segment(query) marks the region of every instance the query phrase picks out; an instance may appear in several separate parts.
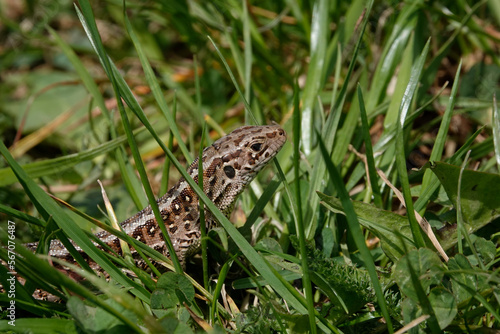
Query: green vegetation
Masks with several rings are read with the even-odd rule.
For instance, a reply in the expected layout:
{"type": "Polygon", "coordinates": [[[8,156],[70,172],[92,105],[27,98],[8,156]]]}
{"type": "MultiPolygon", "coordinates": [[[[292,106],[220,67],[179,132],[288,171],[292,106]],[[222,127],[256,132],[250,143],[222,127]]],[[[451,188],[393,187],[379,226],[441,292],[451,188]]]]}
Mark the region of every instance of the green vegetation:
{"type": "Polygon", "coordinates": [[[500,217],[500,114],[495,96],[500,96],[500,6],[498,1],[300,1],[109,1],[33,1],[19,2],[0,0],[0,155],[0,257],[13,268],[0,266],[1,331],[16,333],[88,333],[107,332],[170,333],[211,332],[258,333],[285,332],[310,333],[477,332],[492,333],[500,329],[499,221],[500,217]],[[188,263],[185,274],[176,259],[169,259],[102,222],[113,220],[109,208],[106,215],[98,180],[102,181],[118,220],[124,220],[166,192],[198,154],[201,146],[244,124],[268,124],[275,120],[288,132],[288,144],[241,197],[230,221],[203,195],[200,200],[218,218],[221,227],[209,232],[203,243],[208,248],[188,263]],[[70,238],[110,276],[97,277],[77,250],[70,249],[76,260],[64,274],[46,256],[48,241],[56,238],[67,244],[70,238]],[[138,269],[125,250],[123,257],[100,250],[91,242],[95,226],[111,231],[139,250],[150,265],[138,269]],[[34,289],[43,289],[61,302],[33,300],[34,289]],[[37,255],[23,247],[23,243],[41,240],[37,255]],[[15,270],[23,283],[10,284],[11,271],[15,270]],[[15,301],[15,328],[9,306],[15,301]],[[16,257],[10,253],[14,236],[16,257]]]}

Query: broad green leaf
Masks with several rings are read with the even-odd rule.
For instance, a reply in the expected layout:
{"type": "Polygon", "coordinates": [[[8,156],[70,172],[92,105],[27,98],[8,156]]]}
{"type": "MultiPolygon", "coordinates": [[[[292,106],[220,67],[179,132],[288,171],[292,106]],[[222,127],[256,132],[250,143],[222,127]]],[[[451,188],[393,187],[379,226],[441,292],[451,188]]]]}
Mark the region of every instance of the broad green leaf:
{"type": "MultiPolygon", "coordinates": [[[[368,229],[381,240],[381,246],[387,256],[395,262],[406,253],[405,249],[408,251],[415,248],[409,227],[407,218],[392,212],[376,208],[375,206],[363,202],[353,201],[355,211],[358,216],[360,224],[368,229]]],[[[443,249],[447,250],[454,246],[457,241],[456,224],[450,224],[435,232],[436,236],[443,249]]],[[[322,201],[321,204],[333,212],[344,214],[340,199],[317,192],[322,201]]],[[[466,225],[470,233],[475,231],[489,223],[489,221],[473,221],[472,224],[466,225]]]]}
{"type": "Polygon", "coordinates": [[[151,307],[154,313],[157,317],[161,317],[167,314],[177,314],[186,311],[183,304],[191,305],[193,302],[195,294],[194,288],[190,281],[183,275],[173,272],[167,272],[160,277],[158,281],[156,290],[151,294],[151,307]],[[173,311],[167,312],[168,309],[174,309],[173,311]]]}
{"type": "MultiPolygon", "coordinates": [[[[73,295],[68,301],[67,306],[69,311],[77,321],[78,321],[85,331],[92,332],[105,332],[126,331],[131,330],[122,323],[115,317],[101,308],[92,306],[86,304],[79,298],[73,295]]],[[[137,316],[129,310],[127,310],[113,300],[108,299],[104,302],[117,310],[133,322],[137,322],[137,316]]]]}
{"type": "Polygon", "coordinates": [[[193,333],[193,331],[190,327],[190,326],[183,322],[182,322],[175,318],[171,317],[164,317],[160,322],[160,324],[164,330],[165,333],[178,334],[188,334],[193,333]]]}
{"type": "Polygon", "coordinates": [[[416,301],[419,301],[416,290],[409,274],[410,271],[409,266],[411,265],[420,282],[425,293],[428,293],[429,287],[440,283],[443,276],[442,264],[437,254],[429,249],[425,248],[419,248],[421,249],[411,251],[396,263],[393,273],[393,277],[404,294],[416,301]]]}
{"type": "Polygon", "coordinates": [[[484,264],[487,264],[494,260],[496,253],[496,249],[495,245],[491,240],[487,240],[483,238],[479,237],[474,241],[474,246],[480,257],[483,261],[484,264]]]}
{"type": "Polygon", "coordinates": [[[436,316],[440,328],[444,330],[453,320],[457,314],[457,304],[455,299],[453,295],[447,290],[441,287],[437,287],[432,289],[429,296],[429,300],[431,304],[433,310],[436,316]]]}
{"type": "Polygon", "coordinates": [[[472,291],[476,291],[477,285],[477,276],[473,274],[464,271],[472,271],[473,268],[466,257],[462,254],[458,254],[449,260],[447,265],[450,271],[463,271],[450,273],[452,279],[451,284],[453,292],[458,304],[468,300],[474,296],[466,289],[463,287],[465,286],[469,287],[472,291]]]}
{"type": "MultiPolygon", "coordinates": [[[[405,324],[409,324],[412,321],[418,318],[422,315],[422,310],[414,300],[410,298],[405,298],[402,304],[402,313],[405,324]]],[[[426,333],[418,326],[413,328],[407,333],[413,334],[422,333],[426,333]]]]}
{"type": "MultiPolygon", "coordinates": [[[[464,170],[462,178],[461,201],[462,212],[466,227],[469,233],[471,233],[481,227],[500,217],[500,202],[498,199],[498,191],[500,188],[500,175],[481,172],[470,170],[464,170]]],[[[425,165],[431,169],[438,178],[455,207],[457,207],[458,180],[460,171],[460,167],[440,162],[436,162],[425,165]]]]}
{"type": "MultiPolygon", "coordinates": [[[[367,228],[376,236],[381,240],[381,246],[388,257],[395,262],[403,256],[407,251],[416,248],[412,240],[412,235],[406,218],[397,214],[377,208],[375,206],[361,202],[352,201],[355,211],[361,225],[367,228]]],[[[322,204],[332,212],[344,214],[340,199],[323,194],[318,192],[322,204]]]]}

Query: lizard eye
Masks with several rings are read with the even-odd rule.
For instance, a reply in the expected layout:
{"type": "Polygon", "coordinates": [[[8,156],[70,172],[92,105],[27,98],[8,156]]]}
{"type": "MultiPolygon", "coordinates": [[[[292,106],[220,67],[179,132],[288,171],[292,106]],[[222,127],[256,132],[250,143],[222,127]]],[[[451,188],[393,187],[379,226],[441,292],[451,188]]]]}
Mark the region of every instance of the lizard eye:
{"type": "Polygon", "coordinates": [[[235,170],[232,166],[225,166],[223,169],[227,177],[231,179],[234,178],[236,173],[235,170]]]}
{"type": "Polygon", "coordinates": [[[253,151],[258,152],[261,150],[262,146],[262,144],[260,143],[254,143],[256,144],[252,144],[250,147],[253,151]]]}

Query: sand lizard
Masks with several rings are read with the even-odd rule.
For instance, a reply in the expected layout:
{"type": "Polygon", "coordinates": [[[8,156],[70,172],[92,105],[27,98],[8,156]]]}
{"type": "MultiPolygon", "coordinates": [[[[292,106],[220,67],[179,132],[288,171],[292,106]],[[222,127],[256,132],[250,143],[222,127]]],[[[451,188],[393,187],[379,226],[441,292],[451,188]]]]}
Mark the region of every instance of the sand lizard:
{"type": "MultiPolygon", "coordinates": [[[[241,127],[216,141],[210,146],[204,149],[202,156],[204,192],[226,216],[230,215],[238,196],[264,166],[278,153],[286,141],[286,133],[278,124],[264,126],[247,126],[241,127]]],[[[200,227],[198,197],[185,180],[181,178],[166,194],[157,200],[159,208],[175,250],[181,264],[185,265],[186,258],[199,250],[201,233],[200,227]]],[[[124,232],[167,256],[168,252],[163,236],[149,205],[135,215],[120,223],[124,232]]],[[[52,240],[49,250],[49,255],[55,257],[64,259],[70,262],[74,261],[70,254],[59,240],[52,240]]],[[[118,238],[110,233],[103,231],[95,235],[119,254],[121,254],[120,242],[118,238]]],[[[186,172],[198,183],[198,158],[189,167],[186,172]]],[[[217,222],[210,212],[206,211],[205,217],[207,230],[217,226],[217,222]]],[[[30,243],[29,248],[36,249],[38,243],[30,243]]],[[[74,245],[77,251],[83,252],[80,247],[74,245]]]]}

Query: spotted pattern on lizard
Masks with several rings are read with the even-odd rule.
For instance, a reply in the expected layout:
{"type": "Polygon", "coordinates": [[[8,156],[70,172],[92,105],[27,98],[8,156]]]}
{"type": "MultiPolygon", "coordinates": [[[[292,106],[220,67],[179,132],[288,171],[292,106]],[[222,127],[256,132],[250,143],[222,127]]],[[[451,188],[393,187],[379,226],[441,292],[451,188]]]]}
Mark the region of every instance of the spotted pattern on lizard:
{"type": "MultiPolygon", "coordinates": [[[[218,140],[204,150],[202,155],[204,192],[225,215],[229,216],[234,207],[237,197],[259,172],[280,150],[286,141],[286,133],[278,124],[264,126],[247,126],[241,127],[218,140]]],[[[161,214],[176,253],[183,267],[187,258],[199,250],[201,233],[198,197],[188,184],[182,177],[166,194],[157,200],[161,214]]],[[[119,224],[121,228],[131,237],[146,244],[167,256],[169,255],[163,236],[150,206],[119,224]]],[[[72,257],[60,241],[53,240],[49,249],[49,255],[69,261],[73,261],[72,257]]],[[[116,236],[104,231],[96,234],[98,238],[121,255],[120,241],[116,236]]],[[[186,172],[198,183],[198,158],[189,167],[186,172]]],[[[214,228],[218,223],[213,215],[207,210],[205,216],[207,230],[214,228]]],[[[28,244],[31,249],[36,249],[37,243],[28,244]]],[[[75,244],[75,248],[85,256],[80,248],[75,244]]],[[[97,269],[94,262],[92,268],[97,269]]]]}

